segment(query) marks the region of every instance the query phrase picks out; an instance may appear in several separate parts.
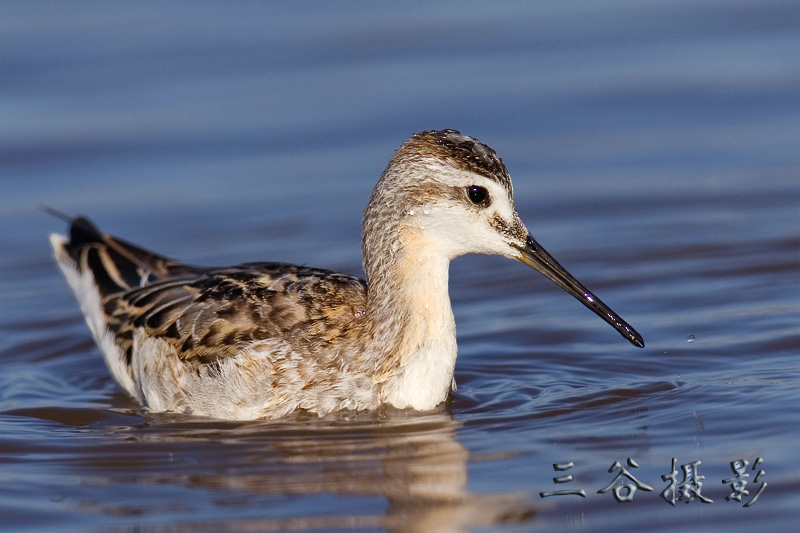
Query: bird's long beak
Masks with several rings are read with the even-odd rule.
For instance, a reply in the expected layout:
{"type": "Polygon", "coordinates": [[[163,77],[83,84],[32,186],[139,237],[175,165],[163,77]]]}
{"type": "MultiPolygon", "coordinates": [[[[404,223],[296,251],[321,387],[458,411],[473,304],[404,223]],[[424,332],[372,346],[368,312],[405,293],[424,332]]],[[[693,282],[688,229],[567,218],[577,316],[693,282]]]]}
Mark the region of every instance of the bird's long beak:
{"type": "Polygon", "coordinates": [[[644,347],[643,337],[599,299],[590,292],[563,267],[543,248],[529,235],[524,245],[513,245],[519,252],[517,259],[533,268],[557,284],[606,321],[632,343],[639,347],[644,347]]]}

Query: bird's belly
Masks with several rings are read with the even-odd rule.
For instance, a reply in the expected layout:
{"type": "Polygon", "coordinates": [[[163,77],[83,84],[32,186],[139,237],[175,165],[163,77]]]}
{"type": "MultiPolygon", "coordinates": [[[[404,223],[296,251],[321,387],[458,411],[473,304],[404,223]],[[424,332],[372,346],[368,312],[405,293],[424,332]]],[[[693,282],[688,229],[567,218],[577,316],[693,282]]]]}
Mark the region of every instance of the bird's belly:
{"type": "Polygon", "coordinates": [[[383,389],[384,401],[398,408],[411,408],[424,411],[432,409],[445,400],[453,385],[453,374],[456,360],[457,350],[454,331],[451,335],[443,335],[422,345],[417,352],[407,358],[407,362],[402,368],[399,374],[388,380],[383,389]]]}

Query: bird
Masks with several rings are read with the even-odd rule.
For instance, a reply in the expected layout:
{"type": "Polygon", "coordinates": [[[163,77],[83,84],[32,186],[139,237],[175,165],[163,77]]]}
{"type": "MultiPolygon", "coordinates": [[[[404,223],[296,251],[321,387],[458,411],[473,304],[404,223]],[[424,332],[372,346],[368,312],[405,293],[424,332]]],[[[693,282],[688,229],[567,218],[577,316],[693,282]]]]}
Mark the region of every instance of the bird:
{"type": "Polygon", "coordinates": [[[500,255],[520,261],[549,278],[616,329],[635,346],[645,347],[640,334],[564,269],[529,233],[515,209],[511,179],[503,162],[491,147],[454,129],[416,132],[397,149],[372,191],[363,216],[362,247],[365,279],[323,269],[276,262],[259,262],[219,268],[193,266],[157,254],[102,232],[86,218],[61,216],[69,222],[68,236],[50,235],[56,261],[79,304],[89,328],[116,382],[147,410],[235,420],[274,419],[302,411],[321,416],[342,411],[371,411],[385,405],[424,412],[438,407],[455,388],[454,371],[457,355],[456,328],[448,291],[449,262],[456,257],[472,253],[500,255]]]}

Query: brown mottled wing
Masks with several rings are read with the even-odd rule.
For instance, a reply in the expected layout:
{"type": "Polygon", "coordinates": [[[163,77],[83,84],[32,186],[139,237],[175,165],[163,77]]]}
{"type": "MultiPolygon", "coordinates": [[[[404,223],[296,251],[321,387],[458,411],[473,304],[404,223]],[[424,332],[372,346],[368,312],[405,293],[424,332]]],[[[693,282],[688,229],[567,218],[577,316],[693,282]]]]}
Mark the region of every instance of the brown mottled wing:
{"type": "Polygon", "coordinates": [[[328,271],[280,263],[254,263],[229,268],[213,269],[194,267],[158,255],[102,232],[86,218],[80,217],[70,221],[70,240],[63,246],[80,272],[91,271],[102,306],[103,320],[123,353],[129,369],[132,363],[134,331],[141,331],[150,336],[163,339],[175,346],[181,359],[194,368],[218,362],[255,342],[271,339],[291,339],[292,344],[323,343],[354,333],[348,330],[353,317],[363,312],[366,300],[365,283],[356,278],[328,271]]]}
{"type": "Polygon", "coordinates": [[[254,263],[235,267],[184,272],[178,279],[168,279],[106,299],[105,306],[108,326],[115,334],[129,364],[132,359],[132,339],[135,330],[142,329],[148,336],[161,338],[176,347],[180,358],[192,368],[215,364],[254,343],[270,339],[285,339],[294,344],[323,344],[344,335],[355,317],[363,313],[366,300],[366,290],[364,282],[356,278],[328,271],[280,263],[254,263]]]}

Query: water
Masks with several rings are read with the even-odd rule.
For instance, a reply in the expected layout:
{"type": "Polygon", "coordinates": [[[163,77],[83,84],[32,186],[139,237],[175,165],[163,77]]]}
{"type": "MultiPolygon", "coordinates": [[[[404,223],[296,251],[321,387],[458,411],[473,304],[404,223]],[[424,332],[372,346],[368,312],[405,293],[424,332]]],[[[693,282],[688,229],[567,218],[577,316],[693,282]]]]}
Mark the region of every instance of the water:
{"type": "Polygon", "coordinates": [[[100,530],[212,530],[581,531],[697,528],[714,531],[790,528],[800,519],[800,391],[800,67],[800,10],[794,2],[616,2],[473,4],[203,4],[1,3],[0,155],[0,527],[3,531],[100,530]],[[283,260],[360,274],[360,216],[375,180],[399,144],[415,130],[457,127],[496,148],[513,174],[518,211],[540,243],[644,335],[648,348],[637,350],[586,309],[532,270],[502,258],[471,256],[453,262],[450,287],[459,334],[458,395],[434,413],[384,412],[319,419],[302,415],[276,422],[222,422],[144,413],[111,380],[48,250],[47,236],[64,225],[38,210],[39,204],[90,216],[109,232],[187,261],[212,265],[258,260],[283,260]],[[700,459],[701,494],[714,502],[669,505],[661,496],[674,457],[680,482],[681,466],[700,459]],[[742,503],[726,500],[732,460],[760,458],[742,503]],[[617,503],[610,488],[615,460],[651,491],[637,490],[631,503],[617,503]],[[540,496],[540,492],[584,489],[586,496],[540,496]],[[768,484],[752,507],[742,507],[764,481],[768,484]],[[572,461],[572,469],[555,473],[552,464],[572,461]],[[568,473],[574,480],[557,485],[552,478],[568,473]]]}

